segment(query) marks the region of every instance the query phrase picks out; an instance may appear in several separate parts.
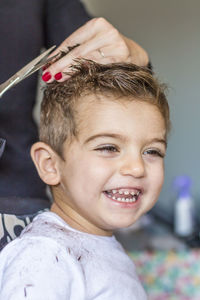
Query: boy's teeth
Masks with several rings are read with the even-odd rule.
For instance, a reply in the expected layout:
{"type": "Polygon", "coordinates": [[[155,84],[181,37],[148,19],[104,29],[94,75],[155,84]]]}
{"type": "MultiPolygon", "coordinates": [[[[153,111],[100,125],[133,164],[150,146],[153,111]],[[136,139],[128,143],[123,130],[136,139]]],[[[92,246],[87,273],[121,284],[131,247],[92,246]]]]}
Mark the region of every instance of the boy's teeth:
{"type": "Polygon", "coordinates": [[[131,198],[126,198],[122,197],[124,198],[119,197],[117,198],[114,196],[112,196],[108,194],[108,197],[113,199],[114,200],[121,202],[127,202],[131,203],[136,201],[136,196],[131,198]]]}
{"type": "MultiPolygon", "coordinates": [[[[139,195],[140,192],[139,191],[137,192],[129,192],[128,190],[126,191],[119,190],[118,192],[118,194],[122,195],[122,194],[126,195],[130,195],[129,194],[133,196],[135,195],[139,195]]],[[[115,189],[110,191],[114,194],[116,194],[117,192],[117,190],[116,191],[115,189]]]]}
{"type": "Polygon", "coordinates": [[[123,189],[119,189],[119,190],[114,189],[112,190],[107,191],[107,195],[110,199],[111,198],[116,201],[122,202],[131,203],[136,201],[140,193],[140,191],[131,191],[123,189]]]}
{"type": "Polygon", "coordinates": [[[108,191],[108,193],[113,194],[118,194],[128,196],[126,195],[138,196],[140,193],[140,191],[134,191],[136,192],[132,191],[131,192],[127,190],[120,190],[118,191],[115,189],[112,190],[108,191]]]}

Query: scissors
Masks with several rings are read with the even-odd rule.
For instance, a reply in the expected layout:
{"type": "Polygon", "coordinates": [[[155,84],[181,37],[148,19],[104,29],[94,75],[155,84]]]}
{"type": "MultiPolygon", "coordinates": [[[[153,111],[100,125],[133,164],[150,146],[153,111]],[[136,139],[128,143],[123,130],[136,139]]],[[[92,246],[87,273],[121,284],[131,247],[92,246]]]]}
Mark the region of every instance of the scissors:
{"type": "Polygon", "coordinates": [[[44,66],[49,64],[52,62],[57,60],[57,58],[60,58],[60,53],[48,58],[48,56],[56,46],[55,45],[53,46],[41,54],[25,66],[21,69],[15,74],[6,81],[0,85],[0,98],[2,97],[4,93],[12,87],[17,84],[24,79],[31,75],[38,70],[44,66]]]}

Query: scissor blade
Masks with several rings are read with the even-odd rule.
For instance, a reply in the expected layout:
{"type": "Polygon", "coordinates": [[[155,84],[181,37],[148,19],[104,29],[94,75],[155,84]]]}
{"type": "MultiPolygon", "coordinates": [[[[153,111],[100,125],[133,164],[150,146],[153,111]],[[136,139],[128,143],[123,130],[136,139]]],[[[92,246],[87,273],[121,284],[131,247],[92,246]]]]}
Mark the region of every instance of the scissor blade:
{"type": "Polygon", "coordinates": [[[17,73],[20,77],[20,78],[19,82],[25,78],[32,74],[38,70],[43,66],[50,60],[52,60],[52,58],[47,58],[48,56],[56,46],[55,45],[53,46],[41,54],[29,63],[24,67],[17,72],[17,73]]]}
{"type": "Polygon", "coordinates": [[[25,78],[29,76],[38,70],[50,60],[50,57],[49,59],[47,58],[50,53],[56,47],[55,45],[53,46],[41,54],[25,66],[16,73],[5,82],[4,83],[0,85],[0,97],[9,89],[13,86],[15,85],[25,78]],[[42,63],[40,62],[43,61],[42,63]]]}
{"type": "Polygon", "coordinates": [[[16,74],[12,76],[12,77],[2,84],[0,86],[0,98],[2,97],[4,93],[18,82],[19,82],[19,76],[16,72],[16,74]]]}
{"type": "Polygon", "coordinates": [[[48,58],[42,59],[41,62],[40,62],[32,68],[33,69],[28,72],[27,73],[24,77],[25,78],[29,76],[40,69],[44,66],[48,65],[48,64],[53,62],[57,60],[59,57],[60,59],[60,52],[56,54],[55,55],[48,58]]]}

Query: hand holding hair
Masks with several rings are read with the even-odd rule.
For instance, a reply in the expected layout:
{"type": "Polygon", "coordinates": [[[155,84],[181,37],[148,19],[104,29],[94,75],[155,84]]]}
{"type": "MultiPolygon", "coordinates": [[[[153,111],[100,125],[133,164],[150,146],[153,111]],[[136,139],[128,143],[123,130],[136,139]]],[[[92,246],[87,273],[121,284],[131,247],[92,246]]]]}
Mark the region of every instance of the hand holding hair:
{"type": "Polygon", "coordinates": [[[122,35],[119,31],[103,18],[94,18],[81,27],[64,40],[61,44],[51,55],[54,55],[60,51],[64,52],[68,52],[68,48],[78,44],[78,46],[73,49],[67,54],[46,69],[45,70],[42,77],[44,81],[51,82],[54,80],[63,81],[70,77],[64,73],[69,71],[74,59],[82,57],[88,59],[104,64],[115,62],[130,62],[141,66],[145,66],[148,64],[149,60],[147,52],[135,42],[122,35]]]}

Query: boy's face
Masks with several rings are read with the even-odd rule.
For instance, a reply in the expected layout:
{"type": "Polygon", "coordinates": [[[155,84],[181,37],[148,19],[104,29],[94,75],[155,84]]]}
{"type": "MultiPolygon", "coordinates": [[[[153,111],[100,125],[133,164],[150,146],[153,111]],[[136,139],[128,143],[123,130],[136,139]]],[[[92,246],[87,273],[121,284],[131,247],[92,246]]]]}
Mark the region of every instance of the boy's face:
{"type": "Polygon", "coordinates": [[[101,101],[94,101],[85,103],[83,98],[79,113],[79,133],[76,139],[74,139],[70,145],[64,143],[64,157],[65,161],[60,162],[61,183],[60,186],[62,200],[71,208],[70,213],[77,218],[77,223],[91,224],[96,229],[94,233],[98,234],[100,229],[107,236],[115,229],[129,226],[134,223],[137,219],[151,208],[157,200],[163,183],[164,175],[164,157],[166,149],[165,140],[166,129],[162,115],[155,106],[147,103],[136,101],[131,101],[115,102],[111,100],[107,100],[105,96],[101,96],[101,101]]]}

